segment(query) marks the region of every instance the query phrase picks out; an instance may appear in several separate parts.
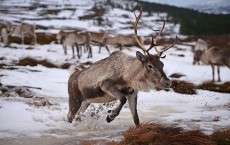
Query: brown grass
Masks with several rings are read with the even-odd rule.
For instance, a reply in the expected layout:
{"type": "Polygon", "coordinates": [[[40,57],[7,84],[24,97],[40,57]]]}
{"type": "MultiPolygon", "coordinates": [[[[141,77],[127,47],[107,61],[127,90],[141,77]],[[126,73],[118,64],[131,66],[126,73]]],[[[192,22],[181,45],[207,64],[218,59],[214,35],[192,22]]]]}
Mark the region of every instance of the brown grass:
{"type": "Polygon", "coordinates": [[[52,63],[47,61],[48,60],[37,60],[33,58],[27,57],[25,58],[24,58],[20,60],[19,61],[16,65],[23,66],[33,66],[42,65],[49,68],[57,68],[57,66],[56,65],[52,63]]]}
{"type": "Polygon", "coordinates": [[[215,142],[208,136],[199,131],[184,131],[180,128],[176,127],[167,127],[159,125],[153,124],[145,124],[138,126],[131,129],[124,134],[124,139],[119,143],[117,144],[122,145],[215,145],[215,142]]]}
{"type": "Polygon", "coordinates": [[[60,66],[62,69],[69,69],[71,65],[70,63],[65,63],[60,66]]]}
{"type": "MultiPolygon", "coordinates": [[[[46,44],[50,44],[52,42],[56,42],[56,34],[52,34],[40,33],[36,33],[37,39],[37,43],[39,44],[43,44],[41,45],[46,44]]],[[[20,44],[22,43],[21,38],[18,37],[14,37],[10,36],[9,39],[10,43],[16,43],[20,44]]],[[[33,37],[25,37],[24,41],[26,41],[23,43],[28,44],[32,44],[33,42],[33,37]]]]}
{"type": "Polygon", "coordinates": [[[205,82],[202,84],[197,86],[198,89],[213,91],[217,92],[226,93],[230,93],[230,82],[226,82],[222,84],[216,84],[212,82],[205,82]]]}
{"type": "Polygon", "coordinates": [[[1,63],[0,64],[0,69],[3,69],[5,67],[3,66],[7,66],[5,64],[1,63]]]}
{"type": "Polygon", "coordinates": [[[217,145],[230,145],[230,128],[225,130],[219,131],[215,131],[211,136],[211,138],[215,141],[217,145]]]}
{"type": "Polygon", "coordinates": [[[174,80],[172,81],[172,85],[171,87],[175,92],[183,94],[190,94],[190,95],[198,93],[196,91],[196,86],[194,84],[184,81],[174,80]]]}

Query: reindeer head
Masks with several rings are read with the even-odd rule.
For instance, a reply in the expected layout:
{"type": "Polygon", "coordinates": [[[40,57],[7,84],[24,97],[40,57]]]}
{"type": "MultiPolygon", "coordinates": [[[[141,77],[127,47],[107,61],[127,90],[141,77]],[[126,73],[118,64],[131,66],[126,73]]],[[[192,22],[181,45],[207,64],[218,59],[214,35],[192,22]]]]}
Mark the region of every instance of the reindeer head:
{"type": "Polygon", "coordinates": [[[194,53],[193,61],[193,65],[194,65],[197,63],[198,65],[201,59],[201,57],[204,51],[200,50],[195,50],[194,53]]]}
{"type": "Polygon", "coordinates": [[[165,24],[165,21],[164,23],[161,29],[162,30],[153,30],[155,31],[159,31],[158,35],[154,38],[155,37],[152,37],[152,41],[150,47],[147,49],[140,43],[137,35],[137,25],[139,21],[142,14],[142,7],[141,7],[139,16],[136,16],[135,11],[134,13],[136,20],[134,23],[130,22],[132,23],[135,34],[134,37],[140,47],[144,52],[145,54],[140,53],[142,52],[137,51],[136,54],[137,59],[144,65],[144,72],[145,78],[146,78],[148,83],[157,85],[158,87],[163,88],[167,88],[171,86],[171,82],[167,77],[163,70],[164,65],[162,61],[159,59],[164,58],[167,56],[162,56],[162,53],[166,51],[175,45],[177,37],[176,38],[173,44],[169,45],[169,46],[164,48],[163,50],[159,50],[156,48],[157,44],[157,40],[158,38],[161,34],[164,28],[165,24]],[[158,54],[153,55],[149,53],[149,49],[150,51],[153,47],[157,53],[158,54]]]}
{"type": "Polygon", "coordinates": [[[62,44],[62,40],[63,40],[65,36],[65,32],[63,30],[59,31],[60,32],[56,35],[56,39],[58,43],[62,44]]]}

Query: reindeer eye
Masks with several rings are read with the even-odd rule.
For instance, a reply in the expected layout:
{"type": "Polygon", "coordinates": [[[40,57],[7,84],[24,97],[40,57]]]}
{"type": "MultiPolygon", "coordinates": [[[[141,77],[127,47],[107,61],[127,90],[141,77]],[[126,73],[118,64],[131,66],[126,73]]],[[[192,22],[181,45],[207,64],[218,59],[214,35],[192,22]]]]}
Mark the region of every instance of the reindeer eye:
{"type": "Polygon", "coordinates": [[[155,68],[151,65],[148,65],[149,70],[150,69],[155,68]]]}

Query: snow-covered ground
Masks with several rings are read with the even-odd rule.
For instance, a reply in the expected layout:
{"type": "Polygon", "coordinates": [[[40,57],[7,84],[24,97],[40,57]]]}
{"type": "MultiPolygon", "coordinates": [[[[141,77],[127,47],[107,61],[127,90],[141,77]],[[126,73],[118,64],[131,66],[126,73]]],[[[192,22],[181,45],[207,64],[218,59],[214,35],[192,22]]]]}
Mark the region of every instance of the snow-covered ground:
{"type": "MultiPolygon", "coordinates": [[[[48,68],[40,65],[36,66],[9,66],[28,56],[40,60],[45,59],[55,64],[60,65],[66,62],[74,64],[77,64],[89,61],[95,62],[108,56],[107,52],[103,47],[101,54],[98,54],[98,46],[92,46],[93,50],[93,58],[87,59],[87,53],[80,59],[72,59],[71,48],[68,49],[68,55],[63,55],[62,45],[52,43],[45,45],[35,45],[33,50],[27,50],[28,45],[11,44],[12,47],[0,47],[0,53],[1,63],[7,64],[4,69],[0,69],[0,82],[5,85],[24,86],[29,86],[41,88],[42,89],[30,89],[37,94],[47,99],[53,105],[49,106],[41,107],[27,103],[33,101],[29,98],[13,97],[3,97],[0,91],[0,144],[38,144],[47,140],[46,144],[67,144],[76,143],[86,140],[101,140],[116,141],[121,139],[123,132],[134,125],[127,103],[123,108],[119,116],[112,122],[108,124],[105,119],[107,115],[107,108],[102,109],[99,113],[97,117],[92,117],[90,113],[99,107],[99,104],[94,104],[86,111],[85,116],[82,121],[75,121],[71,124],[67,122],[68,102],[67,84],[69,73],[67,69],[53,68],[48,68]]],[[[219,93],[208,91],[198,90],[198,94],[192,95],[179,94],[172,91],[159,91],[153,90],[147,93],[141,92],[138,95],[138,111],[141,124],[149,121],[161,124],[176,125],[188,129],[195,130],[199,129],[206,133],[210,133],[215,130],[230,127],[230,94],[219,93]]],[[[62,9],[59,14],[50,17],[50,19],[32,20],[39,17],[36,12],[31,13],[20,11],[20,14],[4,14],[2,19],[17,22],[25,19],[28,22],[38,24],[44,26],[55,26],[45,32],[56,32],[62,27],[70,27],[79,28],[91,31],[96,31],[103,28],[102,26],[94,26],[92,21],[81,21],[76,18],[80,15],[85,14],[90,7],[89,2],[93,7],[94,1],[89,0],[85,2],[70,4],[74,0],[64,1],[59,0],[56,5],[62,9]],[[64,9],[77,7],[72,15],[64,9]],[[56,19],[53,17],[64,17],[68,15],[69,19],[56,19]]],[[[167,57],[161,60],[164,62],[164,69],[167,75],[174,73],[181,73],[186,75],[179,80],[184,80],[195,84],[199,84],[212,78],[211,67],[202,65],[196,66],[192,65],[193,57],[190,46],[180,45],[176,45],[180,50],[172,48],[165,53],[167,57]],[[178,54],[182,54],[186,57],[179,57],[178,54]]],[[[129,20],[134,18],[132,12],[116,8],[107,12],[105,16],[113,23],[112,27],[105,26],[105,29],[113,33],[133,34],[133,29],[127,29],[129,20]],[[131,18],[124,18],[123,15],[127,15],[131,18]]],[[[154,29],[159,29],[163,22],[157,22],[155,26],[155,20],[166,14],[153,14],[153,16],[147,16],[144,12],[143,17],[145,21],[140,28],[139,33],[144,36],[148,35],[152,33],[151,29],[154,22],[154,29]]],[[[221,70],[221,78],[223,82],[230,81],[230,72],[228,68],[223,67],[221,70]]],[[[165,29],[171,32],[173,38],[178,32],[178,26],[173,27],[173,24],[166,23],[165,29]]],[[[26,1],[17,2],[17,8],[30,6],[32,0],[26,1]]],[[[127,54],[135,56],[135,52],[140,49],[132,48],[122,50],[127,54]]],[[[1,9],[8,6],[14,1],[1,1],[1,9]]],[[[46,3],[48,8],[53,9],[55,4],[52,0],[46,3]]],[[[115,51],[118,49],[110,46],[110,51],[115,51]]],[[[35,8],[38,11],[43,8],[35,8]]],[[[151,53],[156,53],[152,49],[151,53]]]]}

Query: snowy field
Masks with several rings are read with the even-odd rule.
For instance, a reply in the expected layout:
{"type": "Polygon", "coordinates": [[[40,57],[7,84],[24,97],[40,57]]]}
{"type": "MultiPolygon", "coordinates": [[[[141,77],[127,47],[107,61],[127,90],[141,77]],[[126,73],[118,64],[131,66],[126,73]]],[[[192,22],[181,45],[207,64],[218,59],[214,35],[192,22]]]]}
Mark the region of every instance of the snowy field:
{"type": "MultiPolygon", "coordinates": [[[[119,116],[111,123],[107,123],[106,119],[108,108],[104,107],[101,109],[99,104],[93,104],[87,109],[82,121],[75,121],[71,124],[67,122],[68,102],[67,83],[69,76],[69,72],[67,69],[53,68],[48,68],[41,65],[35,66],[14,66],[18,61],[26,57],[30,57],[39,60],[45,59],[59,66],[67,62],[73,64],[78,65],[85,62],[95,62],[108,56],[107,52],[103,47],[100,55],[98,52],[98,46],[92,46],[93,50],[93,58],[87,59],[87,54],[84,54],[81,59],[72,59],[71,48],[68,49],[68,55],[63,54],[62,45],[53,43],[44,45],[36,44],[32,50],[25,49],[29,45],[21,45],[12,43],[10,47],[4,47],[1,43],[0,52],[1,63],[8,64],[0,70],[0,81],[3,85],[26,86],[36,87],[42,89],[30,89],[38,96],[43,97],[49,101],[52,105],[40,106],[34,105],[34,99],[30,98],[24,98],[13,94],[9,97],[4,97],[0,91],[0,145],[13,144],[56,144],[64,144],[68,145],[81,143],[85,140],[95,140],[104,142],[109,141],[119,141],[122,137],[122,133],[134,125],[130,111],[127,102],[124,106],[119,116]],[[96,110],[100,111],[92,117],[92,113],[96,110]]],[[[196,95],[188,95],[176,93],[171,90],[167,92],[163,90],[159,91],[153,90],[147,93],[139,92],[138,96],[138,112],[141,123],[151,122],[168,125],[174,125],[182,127],[189,130],[200,130],[208,134],[216,130],[230,127],[230,94],[199,90],[196,95]]],[[[16,24],[22,21],[51,28],[47,30],[37,29],[36,32],[56,33],[62,28],[68,27],[90,31],[98,31],[104,29],[114,35],[121,33],[124,34],[132,34],[133,30],[126,27],[130,27],[128,21],[134,19],[133,12],[117,8],[113,9],[109,9],[103,17],[107,18],[112,24],[112,26],[95,26],[91,20],[78,20],[78,17],[87,13],[90,8],[94,5],[94,1],[88,0],[80,3],[73,0],[64,1],[57,1],[37,2],[38,5],[46,5],[46,8],[37,8],[29,13],[25,9],[36,3],[36,1],[28,0],[23,0],[16,2],[7,0],[0,2],[1,14],[1,19],[10,21],[16,24]],[[38,15],[40,11],[51,10],[56,9],[60,11],[55,15],[38,15]],[[14,4],[19,9],[9,13],[2,13],[4,8],[7,9],[14,4]],[[121,17],[127,14],[129,18],[121,17]],[[59,19],[63,17],[67,19],[59,19]]],[[[164,70],[168,76],[174,73],[180,73],[186,76],[179,78],[197,85],[212,79],[211,67],[202,65],[192,65],[193,57],[191,46],[181,45],[177,45],[165,53],[167,57],[161,60],[164,62],[164,70]],[[178,57],[181,53],[185,57],[178,57]]],[[[153,14],[150,16],[144,13],[142,19],[145,23],[141,23],[139,34],[145,36],[152,33],[150,28],[159,29],[163,23],[155,20],[166,17],[167,14],[153,14]]],[[[170,23],[166,23],[165,32],[172,34],[164,37],[174,38],[179,32],[179,25],[174,25],[170,23]]],[[[223,82],[230,81],[230,69],[223,67],[220,74],[223,82]]],[[[130,55],[134,56],[138,48],[133,47],[122,51],[130,55]]],[[[110,52],[118,50],[110,45],[110,52]]],[[[154,49],[150,53],[155,54],[154,49]]],[[[179,38],[186,37],[179,35],[179,38]]]]}

